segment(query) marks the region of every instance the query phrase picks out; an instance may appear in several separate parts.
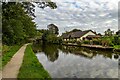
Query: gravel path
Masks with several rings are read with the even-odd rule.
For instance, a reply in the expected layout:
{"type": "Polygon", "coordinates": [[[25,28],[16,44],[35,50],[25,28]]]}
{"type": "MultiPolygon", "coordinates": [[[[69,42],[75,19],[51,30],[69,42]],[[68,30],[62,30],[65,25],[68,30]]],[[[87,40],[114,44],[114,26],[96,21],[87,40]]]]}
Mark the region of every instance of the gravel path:
{"type": "Polygon", "coordinates": [[[25,50],[27,45],[29,44],[26,44],[22,46],[15,54],[12,58],[3,69],[2,74],[2,78],[17,78],[17,74],[19,73],[19,69],[22,64],[24,53],[25,50]]]}

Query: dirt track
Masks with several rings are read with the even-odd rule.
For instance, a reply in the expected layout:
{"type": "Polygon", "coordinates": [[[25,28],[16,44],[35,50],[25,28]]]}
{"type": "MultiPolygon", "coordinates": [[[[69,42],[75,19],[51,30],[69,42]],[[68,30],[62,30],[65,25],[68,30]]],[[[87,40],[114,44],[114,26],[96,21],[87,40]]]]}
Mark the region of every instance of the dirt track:
{"type": "Polygon", "coordinates": [[[2,78],[17,78],[17,74],[19,73],[19,70],[23,60],[24,52],[26,48],[27,44],[26,44],[22,46],[15,54],[12,58],[3,69],[2,74],[2,78]]]}

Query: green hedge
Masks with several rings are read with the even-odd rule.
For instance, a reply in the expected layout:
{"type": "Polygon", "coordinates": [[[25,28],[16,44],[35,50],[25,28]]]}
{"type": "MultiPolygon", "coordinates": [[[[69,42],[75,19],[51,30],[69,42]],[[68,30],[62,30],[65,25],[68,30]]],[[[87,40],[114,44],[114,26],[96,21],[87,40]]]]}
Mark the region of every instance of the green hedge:
{"type": "Polygon", "coordinates": [[[88,40],[83,41],[84,44],[90,44],[90,41],[88,40]]]}

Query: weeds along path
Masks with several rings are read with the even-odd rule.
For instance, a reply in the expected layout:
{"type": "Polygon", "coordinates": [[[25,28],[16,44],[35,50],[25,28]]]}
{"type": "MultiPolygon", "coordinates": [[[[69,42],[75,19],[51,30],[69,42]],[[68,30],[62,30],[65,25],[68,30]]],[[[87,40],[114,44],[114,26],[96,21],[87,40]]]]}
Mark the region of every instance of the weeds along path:
{"type": "Polygon", "coordinates": [[[19,73],[19,69],[22,64],[24,53],[25,50],[27,45],[29,44],[26,44],[22,46],[15,54],[11,59],[5,66],[3,69],[2,74],[2,78],[17,78],[17,74],[19,73]]]}

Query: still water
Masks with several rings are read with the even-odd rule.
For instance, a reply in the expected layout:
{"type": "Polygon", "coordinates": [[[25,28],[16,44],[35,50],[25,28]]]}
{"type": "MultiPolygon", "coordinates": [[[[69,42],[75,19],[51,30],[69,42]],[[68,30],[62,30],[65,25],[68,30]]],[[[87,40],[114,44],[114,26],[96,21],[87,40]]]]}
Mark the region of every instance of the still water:
{"type": "Polygon", "coordinates": [[[70,46],[69,47],[65,46],[51,45],[53,44],[46,45],[36,44],[38,45],[33,45],[33,50],[36,54],[37,57],[39,61],[49,73],[50,74],[52,78],[118,78],[118,63],[119,55],[118,53],[114,53],[111,51],[100,50],[96,50],[85,48],[76,47],[70,46]]]}

